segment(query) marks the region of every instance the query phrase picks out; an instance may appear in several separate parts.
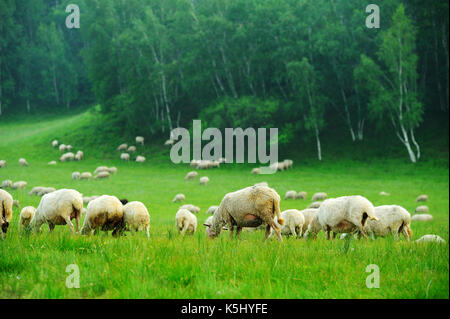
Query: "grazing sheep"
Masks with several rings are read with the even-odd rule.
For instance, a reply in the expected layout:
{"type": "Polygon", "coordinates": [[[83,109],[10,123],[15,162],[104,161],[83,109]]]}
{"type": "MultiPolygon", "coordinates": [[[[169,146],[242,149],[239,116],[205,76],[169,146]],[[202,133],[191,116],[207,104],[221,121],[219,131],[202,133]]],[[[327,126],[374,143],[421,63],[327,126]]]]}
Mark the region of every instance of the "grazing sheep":
{"type": "Polygon", "coordinates": [[[119,145],[117,149],[119,151],[127,150],[128,148],[128,144],[124,143],[120,145],[119,145]]]}
{"type": "MultiPolygon", "coordinates": [[[[281,216],[284,220],[284,225],[281,226],[281,234],[286,236],[291,235],[295,237],[301,237],[303,232],[303,227],[305,223],[305,219],[303,215],[299,210],[294,209],[291,209],[281,212],[281,216]]],[[[270,238],[273,234],[273,229],[271,229],[271,233],[269,236],[270,238]]]]}
{"type": "Polygon", "coordinates": [[[206,212],[206,214],[208,214],[213,215],[218,208],[220,206],[210,206],[206,212]]]}
{"type": "Polygon", "coordinates": [[[66,150],[70,152],[73,148],[71,145],[67,145],[66,148],[66,150]]]}
{"type": "Polygon", "coordinates": [[[285,195],[285,198],[283,199],[295,199],[295,198],[297,194],[297,192],[293,190],[289,190],[291,191],[287,191],[285,195]]]}
{"type": "Polygon", "coordinates": [[[213,216],[209,216],[205,221],[203,224],[206,228],[205,230],[206,234],[207,236],[208,234],[210,226],[211,228],[213,216]]]}
{"type": "Polygon", "coordinates": [[[52,161],[48,162],[48,165],[55,165],[58,163],[55,161],[52,161]]]}
{"type": "Polygon", "coordinates": [[[130,159],[130,155],[127,153],[121,153],[120,158],[122,160],[129,161],[130,159]]]}
{"type": "Polygon", "coordinates": [[[36,210],[33,206],[25,206],[21,211],[19,216],[19,220],[18,227],[19,229],[23,228],[23,229],[27,228],[33,218],[35,214],[36,210]]]}
{"type": "Polygon", "coordinates": [[[209,181],[210,181],[208,177],[206,176],[204,176],[200,178],[200,185],[208,185],[209,181]]]}
{"type": "Polygon", "coordinates": [[[72,173],[72,180],[79,180],[81,176],[80,172],[76,172],[78,171],[72,173]]]}
{"type": "Polygon", "coordinates": [[[193,167],[197,167],[197,165],[198,165],[200,161],[198,160],[193,159],[192,161],[191,159],[190,166],[193,167]]]}
{"type": "Polygon", "coordinates": [[[144,137],[140,136],[136,136],[136,140],[135,138],[137,144],[145,145],[144,144],[144,137]]]}
{"type": "Polygon", "coordinates": [[[291,169],[293,166],[293,161],[289,159],[285,159],[283,162],[284,166],[284,169],[291,169]]]}
{"type": "Polygon", "coordinates": [[[420,195],[416,198],[416,202],[427,201],[428,201],[428,195],[424,194],[421,195],[420,195]]]}
{"type": "Polygon", "coordinates": [[[194,179],[198,177],[198,173],[195,171],[191,171],[187,173],[184,179],[187,180],[194,179]]]}
{"type": "Polygon", "coordinates": [[[173,145],[174,144],[174,140],[170,139],[169,139],[165,141],[164,145],[166,146],[173,145]]]}
{"type": "Polygon", "coordinates": [[[199,207],[191,204],[186,204],[182,206],[178,209],[186,209],[193,213],[199,213],[200,209],[199,207]]]}
{"type": "Polygon", "coordinates": [[[80,177],[81,180],[88,179],[86,180],[90,180],[92,178],[92,174],[89,172],[83,172],[80,177]]]}
{"type": "Polygon", "coordinates": [[[68,225],[68,226],[73,234],[75,232],[71,220],[75,218],[76,224],[76,231],[78,231],[79,225],[79,221],[81,217],[81,210],[83,207],[82,195],[78,191],[71,189],[61,189],[45,195],[44,194],[36,210],[35,215],[30,224],[33,231],[40,231],[41,226],[47,222],[51,233],[55,226],[56,225],[68,225]]]}
{"type": "Polygon", "coordinates": [[[59,147],[59,151],[62,152],[67,150],[65,149],[67,149],[65,144],[60,144],[59,147]]]}
{"type": "Polygon", "coordinates": [[[173,202],[175,203],[176,202],[184,201],[185,199],[185,195],[183,194],[177,194],[172,201],[173,202]]]}
{"type": "Polygon", "coordinates": [[[433,220],[433,216],[429,214],[416,214],[412,216],[411,220],[414,221],[422,221],[426,222],[427,221],[431,221],[433,220]]]}
{"type": "Polygon", "coordinates": [[[322,202],[323,201],[317,201],[312,203],[307,207],[310,208],[317,209],[321,206],[322,202]]]}
{"type": "Polygon", "coordinates": [[[56,190],[57,189],[45,187],[40,186],[36,186],[35,188],[34,186],[28,194],[28,195],[32,196],[30,195],[42,196],[46,194],[56,190]]]}
{"type": "Polygon", "coordinates": [[[100,166],[96,168],[94,172],[94,176],[95,175],[99,173],[104,171],[108,171],[109,173],[108,167],[106,166],[100,166]]]}
{"type": "Polygon", "coordinates": [[[102,171],[100,172],[96,175],[95,175],[94,179],[106,179],[110,177],[110,173],[106,171],[102,171]]]}
{"type": "Polygon", "coordinates": [[[0,188],[11,188],[13,184],[14,183],[10,180],[4,180],[1,185],[0,188]]]}
{"type": "Polygon", "coordinates": [[[390,194],[386,192],[382,191],[379,193],[379,195],[384,196],[390,196],[390,194]]]}
{"type": "Polygon", "coordinates": [[[280,196],[274,189],[263,186],[252,186],[230,193],[226,194],[221,202],[219,207],[213,215],[212,225],[209,229],[208,234],[209,237],[215,237],[219,236],[223,226],[226,224],[232,238],[233,234],[234,226],[237,226],[237,234],[238,236],[243,227],[258,227],[264,223],[267,224],[265,238],[269,237],[268,236],[272,227],[281,242],[281,231],[278,225],[273,219],[277,215],[279,224],[283,226],[284,222],[280,215],[280,196]]]}
{"type": "Polygon", "coordinates": [[[309,208],[299,211],[303,214],[304,218],[305,221],[303,225],[302,232],[305,233],[309,225],[313,219],[316,214],[318,210],[319,209],[312,208],[309,208]]]}
{"type": "Polygon", "coordinates": [[[136,147],[134,146],[129,146],[127,150],[127,151],[132,153],[136,151],[136,147]]]}
{"type": "Polygon", "coordinates": [[[311,202],[312,201],[322,201],[326,199],[327,198],[327,194],[324,192],[318,192],[316,193],[312,196],[311,202]]]}
{"type": "Polygon", "coordinates": [[[17,189],[23,189],[27,187],[27,182],[23,181],[19,181],[14,183],[13,182],[12,189],[16,190],[17,189]]]}
{"type": "Polygon", "coordinates": [[[23,158],[20,158],[19,161],[19,165],[23,167],[24,166],[29,166],[28,162],[23,158]]]}
{"type": "Polygon", "coordinates": [[[75,159],[75,155],[71,152],[69,152],[64,154],[58,159],[62,162],[70,161],[75,159]]]}
{"type": "Polygon", "coordinates": [[[307,193],[308,192],[302,191],[300,192],[295,195],[295,199],[299,199],[306,200],[307,198],[307,193]]]}
{"type": "Polygon", "coordinates": [[[176,226],[181,235],[184,236],[187,230],[190,234],[194,234],[196,230],[197,226],[197,217],[190,212],[189,210],[185,209],[179,209],[176,214],[175,218],[176,222],[176,226]]]}
{"type": "Polygon", "coordinates": [[[384,237],[389,234],[393,234],[395,239],[398,239],[398,235],[401,233],[405,236],[406,240],[410,240],[412,236],[412,231],[410,227],[411,217],[408,211],[402,207],[397,205],[384,205],[375,207],[374,212],[374,216],[379,220],[367,220],[365,228],[368,235],[370,235],[373,240],[377,236],[384,237]]]}
{"type": "Polygon", "coordinates": [[[20,204],[19,200],[13,200],[13,207],[15,207],[20,208],[20,204]]]}
{"type": "Polygon", "coordinates": [[[109,167],[108,170],[110,174],[116,174],[117,172],[117,167],[109,167]]]}
{"type": "Polygon", "coordinates": [[[143,156],[137,156],[136,158],[136,162],[142,163],[146,161],[146,158],[143,156]]]}
{"type": "Polygon", "coordinates": [[[420,243],[429,242],[444,243],[445,245],[446,241],[444,239],[437,235],[430,234],[426,234],[428,235],[425,235],[416,240],[415,242],[420,243]]]}
{"type": "Polygon", "coordinates": [[[126,203],[123,207],[123,216],[124,222],[131,230],[135,231],[139,231],[146,230],[146,236],[149,237],[150,219],[149,213],[146,207],[143,203],[136,201],[126,203]]]}
{"type": "Polygon", "coordinates": [[[251,174],[260,174],[260,168],[254,168],[251,170],[251,174]]]}
{"type": "Polygon", "coordinates": [[[84,153],[83,152],[79,150],[75,155],[75,160],[80,161],[83,159],[84,155],[84,153]]]}
{"type": "Polygon", "coordinates": [[[420,205],[422,206],[418,206],[415,210],[416,213],[428,213],[429,211],[429,210],[428,206],[424,205],[420,205]]]}
{"type": "Polygon", "coordinates": [[[9,224],[12,219],[13,210],[12,209],[13,201],[13,197],[7,192],[1,189],[0,190],[0,229],[1,239],[3,239],[6,235],[9,225],[9,224]]]}
{"type": "Polygon", "coordinates": [[[317,213],[311,222],[305,234],[306,238],[310,233],[314,238],[320,230],[324,230],[327,234],[327,239],[330,239],[330,232],[333,231],[333,238],[339,233],[351,233],[359,231],[363,237],[367,237],[365,227],[367,219],[377,220],[374,214],[374,208],[371,202],[362,196],[357,195],[355,196],[346,196],[325,200],[320,206],[317,213]]]}
{"type": "Polygon", "coordinates": [[[52,143],[52,145],[55,149],[58,145],[58,141],[57,140],[53,140],[52,143]]]}
{"type": "Polygon", "coordinates": [[[5,168],[6,166],[6,160],[0,160],[0,168],[5,168]]]}
{"type": "Polygon", "coordinates": [[[87,209],[86,216],[82,227],[80,233],[84,235],[95,233],[99,230],[106,231],[113,230],[112,235],[115,237],[119,236],[124,228],[124,222],[123,205],[116,196],[103,195],[89,202],[87,209]]]}

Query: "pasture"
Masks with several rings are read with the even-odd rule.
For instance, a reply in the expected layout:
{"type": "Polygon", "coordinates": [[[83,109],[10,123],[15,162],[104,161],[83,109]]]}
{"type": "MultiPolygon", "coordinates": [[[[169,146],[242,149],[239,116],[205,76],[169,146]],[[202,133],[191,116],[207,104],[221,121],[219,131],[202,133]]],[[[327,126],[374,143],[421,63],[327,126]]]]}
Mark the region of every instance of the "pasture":
{"type": "Polygon", "coordinates": [[[147,158],[146,163],[122,162],[116,149],[120,141],[110,141],[87,143],[88,136],[84,128],[93,118],[88,112],[77,115],[42,120],[35,124],[32,120],[0,122],[0,159],[7,159],[7,168],[0,168],[0,180],[28,181],[26,190],[8,190],[14,198],[19,200],[22,207],[29,205],[37,207],[41,197],[27,195],[33,186],[51,186],[57,188],[74,188],[86,196],[107,194],[143,202],[149,210],[151,218],[150,240],[142,233],[129,233],[117,239],[102,233],[96,236],[71,235],[67,226],[57,226],[52,234],[48,234],[48,227],[44,225],[42,234],[25,235],[19,232],[17,226],[20,210],[16,207],[6,239],[0,242],[0,298],[449,298],[449,200],[448,165],[435,165],[431,162],[412,164],[397,160],[368,163],[349,161],[298,164],[294,158],[294,169],[270,175],[250,175],[252,165],[223,165],[218,169],[199,170],[199,176],[208,176],[211,182],[206,186],[200,186],[198,180],[184,181],[185,174],[193,169],[187,164],[174,165],[168,158],[169,148],[150,146],[138,147],[137,154],[143,153],[147,158]],[[204,213],[212,205],[218,205],[225,194],[262,181],[268,182],[281,196],[281,211],[291,208],[302,209],[308,207],[313,192],[324,191],[331,197],[359,194],[368,198],[374,205],[393,204],[403,205],[412,215],[417,204],[415,198],[425,192],[430,198],[427,204],[435,220],[428,222],[412,222],[413,240],[425,234],[436,234],[447,240],[446,244],[406,242],[403,238],[396,242],[391,237],[373,240],[327,241],[322,232],[316,240],[286,238],[280,243],[274,239],[265,241],[263,231],[243,232],[240,238],[231,240],[225,230],[218,239],[207,240],[202,222],[209,216],[204,213]],[[199,224],[196,235],[181,238],[176,231],[174,216],[180,205],[170,202],[176,193],[185,193],[186,202],[201,207],[198,217],[199,224]],[[48,162],[59,158],[60,152],[49,144],[55,138],[84,151],[85,159],[79,162],[70,162],[49,166],[48,162]],[[70,174],[74,171],[93,171],[99,165],[116,166],[119,172],[107,180],[73,181],[70,174]],[[66,266],[77,263],[80,270],[80,289],[66,287],[66,266]],[[366,288],[366,266],[376,264],[380,270],[380,288],[366,288]],[[308,192],[308,200],[283,200],[285,192],[291,189],[308,192]],[[31,166],[20,167],[17,160],[25,157],[31,166]],[[389,192],[390,196],[379,196],[380,191],[389,192]]]}

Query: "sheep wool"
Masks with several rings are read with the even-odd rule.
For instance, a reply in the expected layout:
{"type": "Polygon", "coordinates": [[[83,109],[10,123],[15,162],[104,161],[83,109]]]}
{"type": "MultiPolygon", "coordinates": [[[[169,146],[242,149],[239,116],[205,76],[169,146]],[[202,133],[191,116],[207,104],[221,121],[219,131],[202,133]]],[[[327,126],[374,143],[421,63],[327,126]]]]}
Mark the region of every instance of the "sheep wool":
{"type": "Polygon", "coordinates": [[[150,216],[148,211],[146,207],[143,203],[137,201],[133,201],[127,203],[123,208],[123,214],[124,222],[131,230],[136,231],[145,231],[148,238],[149,236],[150,220],[150,216]]]}
{"type": "Polygon", "coordinates": [[[210,181],[208,177],[206,176],[204,176],[200,178],[200,185],[208,185],[209,181],[210,181]]]}
{"type": "Polygon", "coordinates": [[[178,202],[184,201],[186,199],[184,194],[176,194],[173,200],[171,201],[175,203],[178,202]]]}
{"type": "Polygon", "coordinates": [[[412,236],[412,231],[410,227],[411,220],[411,216],[409,212],[404,208],[400,206],[396,205],[384,205],[375,207],[374,211],[374,215],[379,220],[374,220],[368,219],[365,227],[367,232],[373,239],[377,236],[384,237],[390,234],[394,235],[394,238],[397,239],[399,234],[403,234],[406,240],[410,240],[412,236]]]}
{"type": "Polygon", "coordinates": [[[293,190],[289,190],[291,191],[287,191],[285,195],[285,198],[283,199],[295,199],[295,198],[297,194],[297,192],[293,190]]]}
{"type": "Polygon", "coordinates": [[[23,229],[27,228],[33,218],[35,214],[36,210],[33,206],[25,206],[21,211],[19,217],[19,222],[18,227],[19,229],[23,229]]]}
{"type": "Polygon", "coordinates": [[[113,230],[112,234],[114,237],[118,237],[124,228],[123,205],[116,196],[103,195],[90,201],[87,207],[87,210],[84,222],[80,232],[84,235],[91,234],[99,230],[106,231],[113,230]]]}
{"type": "Polygon", "coordinates": [[[13,213],[12,207],[13,205],[13,198],[7,191],[0,189],[0,237],[3,239],[6,235],[9,225],[12,219],[13,213]]]}

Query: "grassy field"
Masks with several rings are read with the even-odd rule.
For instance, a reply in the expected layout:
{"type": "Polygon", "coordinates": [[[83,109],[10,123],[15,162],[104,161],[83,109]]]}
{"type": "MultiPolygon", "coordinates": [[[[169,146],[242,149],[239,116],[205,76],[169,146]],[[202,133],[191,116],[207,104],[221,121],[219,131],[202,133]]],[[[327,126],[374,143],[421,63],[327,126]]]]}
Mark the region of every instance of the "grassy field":
{"type": "MultiPolygon", "coordinates": [[[[50,236],[45,225],[41,234],[23,235],[16,229],[20,209],[14,208],[14,216],[6,239],[0,242],[0,298],[449,298],[449,184],[448,157],[446,165],[435,165],[431,162],[412,165],[400,160],[387,160],[367,163],[348,160],[337,162],[294,164],[294,169],[272,175],[250,175],[251,165],[225,165],[220,168],[201,172],[199,176],[208,175],[211,181],[208,186],[200,186],[197,181],[184,181],[185,174],[191,170],[189,166],[172,164],[168,159],[169,150],[147,145],[137,152],[147,156],[147,163],[121,162],[114,145],[96,140],[94,133],[85,128],[96,118],[90,112],[65,117],[33,120],[0,122],[0,159],[6,159],[9,167],[0,169],[0,180],[26,180],[29,186],[24,190],[10,192],[21,204],[37,206],[41,198],[27,195],[32,186],[52,186],[56,188],[74,188],[87,196],[106,194],[144,202],[151,215],[151,236],[148,240],[142,232],[117,239],[101,234],[94,237],[72,236],[67,227],[58,226],[50,236]],[[317,240],[285,239],[281,244],[275,240],[263,241],[264,232],[242,232],[240,240],[231,240],[225,231],[219,239],[207,240],[202,223],[207,217],[205,211],[211,205],[218,205],[224,194],[264,180],[282,196],[291,189],[307,191],[309,196],[316,191],[326,191],[330,197],[360,194],[370,199],[374,205],[398,204],[413,212],[417,204],[414,199],[423,192],[429,195],[428,207],[435,220],[427,223],[413,222],[414,240],[425,234],[439,234],[448,244],[420,244],[387,238],[346,242],[341,240],[326,241],[322,234],[317,240]],[[171,202],[174,195],[179,192],[186,194],[187,201],[200,207],[198,232],[194,235],[182,238],[176,233],[174,217],[179,205],[171,202]],[[49,144],[55,138],[85,152],[85,160],[48,166],[47,162],[58,159],[60,153],[49,144]],[[117,166],[119,172],[108,180],[71,181],[72,171],[93,171],[98,165],[117,166]],[[80,289],[66,288],[66,266],[77,263],[80,270],[80,289]],[[380,288],[366,288],[366,266],[376,263],[380,270],[380,288]],[[30,167],[18,167],[19,156],[26,158],[30,167]],[[389,197],[379,196],[380,191],[391,193],[389,197]]],[[[281,200],[281,210],[307,207],[310,201],[281,200]]]]}

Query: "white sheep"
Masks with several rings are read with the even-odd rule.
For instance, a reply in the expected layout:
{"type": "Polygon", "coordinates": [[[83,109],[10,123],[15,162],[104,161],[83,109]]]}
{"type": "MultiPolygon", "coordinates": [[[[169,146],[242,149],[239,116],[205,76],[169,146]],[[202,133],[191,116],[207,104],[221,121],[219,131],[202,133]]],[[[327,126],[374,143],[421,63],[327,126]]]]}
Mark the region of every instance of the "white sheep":
{"type": "Polygon", "coordinates": [[[136,136],[136,140],[135,138],[137,144],[145,145],[144,144],[144,137],[140,136],[136,136]]]}
{"type": "Polygon", "coordinates": [[[98,174],[100,172],[105,171],[109,171],[107,166],[100,166],[96,168],[94,172],[94,175],[98,174]]]}
{"type": "Polygon", "coordinates": [[[424,205],[420,205],[422,206],[418,206],[415,210],[416,213],[428,213],[429,211],[429,210],[428,206],[424,205]]]}
{"type": "Polygon", "coordinates": [[[289,159],[285,159],[283,162],[285,170],[286,169],[291,169],[293,166],[293,161],[289,159]]]}
{"type": "Polygon", "coordinates": [[[146,207],[143,203],[137,201],[133,201],[127,203],[123,208],[123,217],[125,225],[129,227],[132,231],[141,231],[146,230],[146,236],[149,237],[150,220],[150,216],[148,211],[146,207]]]}
{"type": "Polygon", "coordinates": [[[58,163],[55,161],[52,161],[48,162],[48,165],[55,165],[58,163]]]}
{"type": "Polygon", "coordinates": [[[147,160],[146,159],[144,156],[140,156],[140,155],[136,157],[136,162],[143,163],[147,160]]]}
{"type": "Polygon", "coordinates": [[[306,208],[306,209],[299,211],[303,214],[304,220],[305,220],[303,225],[302,232],[305,233],[309,225],[313,219],[316,214],[318,210],[319,209],[311,208],[306,208]]]}
{"type": "Polygon", "coordinates": [[[210,206],[206,212],[206,214],[208,214],[213,215],[218,208],[220,206],[210,206]]]}
{"type": "Polygon", "coordinates": [[[117,149],[119,151],[127,150],[128,148],[128,144],[124,143],[120,145],[119,145],[117,149]]]}
{"type": "Polygon", "coordinates": [[[109,167],[108,170],[109,173],[112,174],[116,174],[118,169],[116,168],[118,167],[109,167]]]}
{"type": "Polygon", "coordinates": [[[414,221],[422,221],[426,222],[427,221],[431,221],[433,220],[433,216],[429,214],[416,214],[412,216],[411,220],[414,221]]]}
{"type": "Polygon", "coordinates": [[[80,151],[79,149],[75,155],[75,160],[80,161],[83,159],[84,155],[83,151],[80,151]]]}
{"type": "Polygon", "coordinates": [[[205,230],[206,234],[207,236],[210,230],[208,229],[211,227],[212,223],[213,216],[209,216],[205,221],[203,224],[206,228],[205,230]]]}
{"type": "Polygon", "coordinates": [[[192,159],[190,163],[191,168],[192,167],[196,167],[200,161],[198,160],[192,159]]]}
{"type": "Polygon", "coordinates": [[[66,150],[70,152],[73,148],[71,145],[67,145],[66,148],[66,150]]]}
{"type": "Polygon", "coordinates": [[[260,174],[261,170],[260,172],[260,168],[254,168],[251,170],[251,174],[260,174]]]}
{"type": "Polygon", "coordinates": [[[186,209],[193,213],[199,213],[200,209],[199,207],[191,204],[186,204],[182,206],[178,209],[186,209]]]}
{"type": "Polygon", "coordinates": [[[312,203],[307,207],[310,208],[317,209],[321,206],[322,202],[323,201],[317,201],[312,203]]]}
{"type": "Polygon", "coordinates": [[[318,192],[313,195],[311,200],[314,201],[322,201],[326,199],[327,197],[327,193],[323,192],[318,192]]]}
{"type": "Polygon", "coordinates": [[[19,218],[18,228],[21,229],[26,229],[30,223],[33,218],[35,214],[36,210],[33,206],[27,206],[23,208],[20,213],[19,218]]]}
{"type": "MultiPolygon", "coordinates": [[[[294,209],[291,209],[281,212],[280,216],[284,219],[284,223],[281,227],[281,234],[286,236],[291,235],[295,237],[301,237],[303,232],[303,227],[305,223],[305,219],[303,215],[299,210],[294,209]]],[[[271,233],[269,237],[273,236],[273,229],[271,229],[271,233]]],[[[276,218],[277,221],[277,217],[276,218]]]]}
{"type": "Polygon", "coordinates": [[[43,196],[43,195],[56,191],[56,189],[52,187],[48,187],[36,186],[37,187],[33,187],[31,191],[30,190],[29,195],[43,196]]]}
{"type": "Polygon", "coordinates": [[[67,152],[69,153],[65,153],[58,159],[62,162],[70,161],[75,159],[75,155],[71,152],[67,152]]]}
{"type": "Polygon", "coordinates": [[[129,161],[130,159],[130,155],[127,153],[121,153],[120,158],[122,160],[129,161]]]}
{"type": "Polygon", "coordinates": [[[106,231],[113,230],[112,234],[115,238],[120,235],[124,228],[123,205],[116,196],[103,195],[90,201],[87,207],[87,210],[83,225],[81,229],[80,233],[84,235],[95,233],[99,230],[106,231]]]}
{"type": "Polygon", "coordinates": [[[67,149],[65,144],[60,144],[59,147],[59,151],[62,152],[67,150],[65,149],[67,149]]]}
{"type": "Polygon", "coordinates": [[[79,180],[81,176],[80,172],[76,171],[77,172],[73,172],[72,175],[72,180],[79,180]]]}
{"type": "Polygon", "coordinates": [[[136,146],[129,146],[127,150],[127,152],[128,152],[132,153],[136,151],[136,146]]]}
{"type": "Polygon", "coordinates": [[[0,168],[5,168],[6,166],[6,160],[0,160],[0,168]]]}
{"type": "Polygon", "coordinates": [[[187,173],[184,179],[187,180],[194,179],[198,177],[198,173],[195,171],[191,171],[187,173]]]}
{"type": "Polygon", "coordinates": [[[200,185],[208,185],[209,181],[210,181],[208,177],[206,176],[202,176],[204,177],[201,177],[199,181],[200,183],[200,185]]]}
{"type": "Polygon", "coordinates": [[[310,224],[305,234],[305,238],[310,234],[312,234],[314,238],[320,230],[324,230],[327,234],[327,239],[330,239],[330,232],[333,231],[333,238],[339,233],[351,233],[359,231],[362,236],[367,237],[365,227],[367,219],[377,220],[374,214],[374,208],[371,202],[363,196],[355,195],[357,196],[346,196],[325,200],[320,206],[316,214],[310,224]]]}
{"type": "Polygon", "coordinates": [[[173,200],[171,201],[175,203],[176,202],[184,201],[186,199],[184,194],[176,194],[173,200]]]}
{"type": "Polygon", "coordinates": [[[307,192],[303,191],[298,192],[295,196],[295,199],[299,199],[306,200],[307,196],[307,192]]]}
{"type": "Polygon", "coordinates": [[[85,179],[90,180],[92,178],[92,174],[89,172],[84,172],[82,173],[81,174],[80,179],[83,180],[85,179]]]}
{"type": "Polygon", "coordinates": [[[72,233],[74,233],[74,228],[71,220],[75,218],[76,224],[76,231],[78,231],[79,225],[79,221],[81,217],[81,210],[83,207],[82,195],[78,191],[71,189],[61,189],[45,195],[44,194],[36,210],[35,215],[30,224],[31,228],[35,231],[40,231],[41,226],[45,223],[48,223],[50,232],[54,229],[55,225],[68,225],[72,233]]]}
{"type": "Polygon", "coordinates": [[[0,190],[0,229],[1,239],[3,239],[6,235],[9,225],[12,219],[13,213],[12,207],[13,205],[13,197],[7,192],[1,189],[0,190]]]}
{"type": "Polygon", "coordinates": [[[22,166],[29,166],[28,162],[23,158],[20,158],[19,161],[19,165],[22,166]]]}
{"type": "Polygon", "coordinates": [[[20,204],[19,200],[13,200],[13,207],[15,207],[20,208],[20,204]]]}
{"type": "Polygon", "coordinates": [[[274,189],[263,186],[251,186],[225,195],[218,208],[213,215],[212,225],[209,229],[208,234],[209,237],[215,237],[219,236],[223,226],[226,225],[230,232],[230,236],[233,236],[234,226],[237,226],[237,234],[238,236],[243,227],[258,227],[264,223],[267,224],[265,238],[269,237],[268,236],[272,227],[281,242],[281,232],[278,224],[274,221],[274,217],[277,216],[279,225],[283,225],[284,221],[280,214],[280,196],[274,189]]]}
{"type": "Polygon", "coordinates": [[[1,185],[0,188],[11,188],[13,184],[14,183],[10,180],[4,180],[1,185]]]}
{"type": "Polygon", "coordinates": [[[58,141],[57,140],[53,140],[52,143],[52,145],[55,149],[58,145],[58,141]]]}
{"type": "Polygon", "coordinates": [[[428,195],[424,194],[421,195],[420,195],[416,198],[416,202],[427,201],[428,201],[428,195]]]}
{"type": "Polygon", "coordinates": [[[12,189],[16,190],[17,189],[23,189],[27,187],[27,182],[23,181],[19,181],[12,184],[12,189]]]}
{"type": "Polygon", "coordinates": [[[368,219],[365,226],[367,233],[373,239],[377,236],[384,237],[389,234],[393,234],[395,239],[398,239],[398,236],[401,232],[407,240],[410,240],[412,236],[412,231],[410,227],[411,217],[410,213],[404,208],[400,206],[396,205],[384,205],[375,207],[374,211],[374,215],[378,220],[374,220],[368,219]]]}
{"type": "Polygon", "coordinates": [[[444,243],[445,245],[446,241],[444,239],[437,235],[432,234],[429,234],[425,235],[416,240],[415,242],[420,243],[429,242],[444,243]]]}
{"type": "Polygon", "coordinates": [[[287,191],[285,195],[284,199],[295,199],[295,198],[297,194],[297,192],[293,190],[289,190],[291,191],[287,191]]]}
{"type": "Polygon", "coordinates": [[[94,179],[106,179],[110,177],[110,173],[107,171],[102,171],[100,172],[96,175],[95,175],[94,179]]]}
{"type": "Polygon", "coordinates": [[[181,235],[184,236],[187,230],[190,234],[194,234],[196,230],[197,226],[197,217],[188,210],[186,209],[179,209],[176,214],[175,218],[176,222],[176,226],[181,235]]]}

